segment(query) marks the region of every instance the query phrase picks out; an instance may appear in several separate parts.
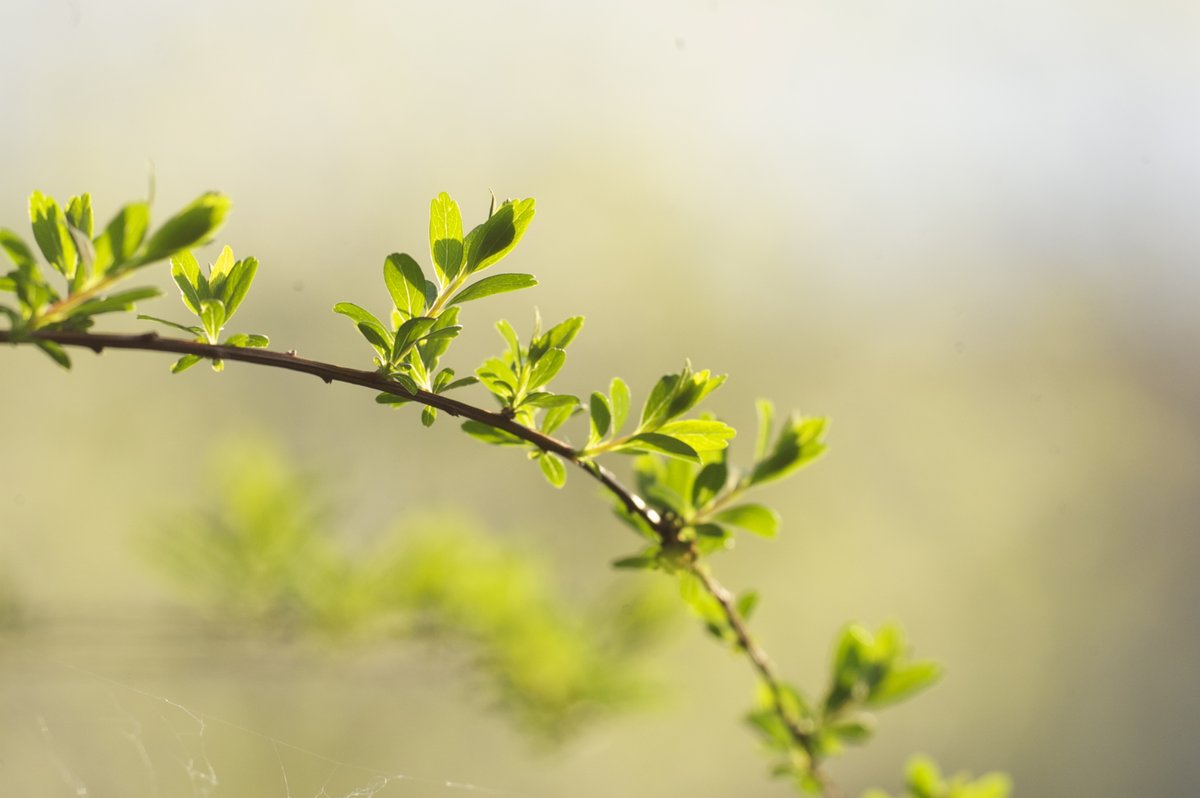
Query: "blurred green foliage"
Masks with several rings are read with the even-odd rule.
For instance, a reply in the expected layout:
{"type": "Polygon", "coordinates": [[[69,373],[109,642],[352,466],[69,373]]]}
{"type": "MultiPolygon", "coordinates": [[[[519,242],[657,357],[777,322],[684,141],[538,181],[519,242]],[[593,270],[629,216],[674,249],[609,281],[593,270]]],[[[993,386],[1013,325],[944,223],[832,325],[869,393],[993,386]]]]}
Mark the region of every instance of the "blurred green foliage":
{"type": "Polygon", "coordinates": [[[582,606],[578,600],[559,595],[547,567],[533,552],[482,533],[469,523],[444,517],[399,525],[369,546],[357,551],[335,533],[330,508],[322,502],[315,478],[299,473],[278,450],[261,443],[229,442],[214,454],[215,496],[202,508],[180,512],[156,526],[145,547],[150,559],[195,606],[215,620],[238,624],[251,633],[287,637],[318,637],[344,644],[400,638],[434,639],[464,644],[496,703],[537,739],[556,742],[580,730],[587,721],[645,702],[653,693],[639,660],[662,635],[677,608],[670,592],[647,587],[582,606]]]}
{"type": "MultiPolygon", "coordinates": [[[[946,778],[933,761],[924,757],[915,757],[908,765],[905,791],[896,798],[1008,798],[1012,790],[1010,780],[1005,774],[989,773],[974,780],[969,774],[962,773],[946,778]]],[[[862,798],[891,798],[886,792],[879,790],[869,790],[862,798]]]]}

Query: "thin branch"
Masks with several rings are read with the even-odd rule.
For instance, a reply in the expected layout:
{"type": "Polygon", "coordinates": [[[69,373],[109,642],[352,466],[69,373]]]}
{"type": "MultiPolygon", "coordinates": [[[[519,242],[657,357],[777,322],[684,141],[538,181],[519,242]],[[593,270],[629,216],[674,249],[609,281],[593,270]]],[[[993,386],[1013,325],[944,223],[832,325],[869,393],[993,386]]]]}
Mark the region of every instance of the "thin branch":
{"type": "MultiPolygon", "coordinates": [[[[17,338],[8,331],[0,330],[0,343],[20,344],[43,340],[66,346],[86,348],[98,354],[107,348],[162,352],[249,363],[313,375],[327,383],[342,382],[402,396],[452,415],[476,421],[506,432],[546,452],[555,454],[581,468],[619,500],[629,512],[640,517],[666,542],[678,540],[678,529],[638,495],[623,486],[609,470],[560,440],[519,424],[503,414],[488,411],[445,396],[421,390],[413,395],[401,384],[376,371],[365,371],[298,357],[295,353],[209,344],[196,341],[162,337],[153,332],[141,334],[112,334],[52,331],[37,331],[17,338]]],[[[751,635],[730,592],[717,581],[707,569],[694,564],[691,569],[709,593],[717,600],[740,645],[772,695],[775,710],[797,744],[810,758],[810,771],[828,796],[837,795],[820,770],[813,735],[800,728],[785,707],[782,684],[770,660],[751,635]]]]}

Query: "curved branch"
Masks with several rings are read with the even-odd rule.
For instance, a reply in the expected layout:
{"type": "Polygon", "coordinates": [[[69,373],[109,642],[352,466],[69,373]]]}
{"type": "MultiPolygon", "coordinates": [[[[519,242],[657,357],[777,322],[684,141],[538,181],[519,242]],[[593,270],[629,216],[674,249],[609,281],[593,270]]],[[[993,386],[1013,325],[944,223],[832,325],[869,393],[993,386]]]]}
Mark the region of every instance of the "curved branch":
{"type": "MultiPolygon", "coordinates": [[[[511,418],[441,395],[421,390],[414,395],[399,383],[376,371],[359,370],[299,357],[294,351],[280,352],[264,349],[235,347],[160,336],[153,332],[138,334],[113,334],[53,331],[36,331],[19,337],[0,329],[0,343],[22,344],[43,340],[66,346],[86,348],[98,354],[107,348],[162,352],[241,362],[298,372],[318,377],[327,384],[341,382],[408,397],[415,402],[433,407],[450,415],[476,421],[506,432],[548,453],[553,453],[581,468],[624,504],[628,511],[642,518],[664,542],[677,540],[678,529],[637,494],[624,487],[608,469],[591,459],[584,458],[567,443],[515,422],[511,418]]],[[[717,600],[740,645],[771,693],[776,711],[797,744],[810,758],[812,773],[827,795],[833,795],[833,789],[819,769],[814,737],[798,726],[784,707],[783,686],[767,656],[752,637],[730,593],[704,568],[693,565],[691,569],[709,593],[717,600]]]]}

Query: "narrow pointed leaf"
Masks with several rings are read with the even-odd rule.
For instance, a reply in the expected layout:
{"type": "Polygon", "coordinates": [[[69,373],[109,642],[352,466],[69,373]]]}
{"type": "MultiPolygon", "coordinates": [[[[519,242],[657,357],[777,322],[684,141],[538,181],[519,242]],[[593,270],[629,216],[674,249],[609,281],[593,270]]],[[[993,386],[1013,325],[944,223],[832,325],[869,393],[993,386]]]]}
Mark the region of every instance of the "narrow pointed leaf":
{"type": "Polygon", "coordinates": [[[535,390],[549,383],[562,367],[565,362],[565,352],[561,349],[550,349],[532,366],[528,387],[531,390],[535,390]]]}
{"type": "Polygon", "coordinates": [[[643,433],[632,437],[626,444],[620,447],[619,451],[643,451],[659,453],[667,456],[699,463],[701,460],[699,454],[689,445],[683,441],[664,435],[656,433],[643,433]]]}
{"type": "Polygon", "coordinates": [[[465,243],[466,249],[466,269],[469,274],[485,269],[499,261],[511,251],[520,240],[534,215],[534,199],[507,201],[486,221],[472,230],[465,243]]]}
{"type": "Polygon", "coordinates": [[[63,348],[55,342],[44,340],[35,340],[35,345],[61,367],[68,370],[71,368],[71,360],[63,348]]]}
{"type": "Polygon", "coordinates": [[[401,253],[393,253],[386,258],[383,271],[385,283],[396,308],[411,317],[420,316],[426,308],[425,285],[426,281],[419,265],[411,256],[401,253]]]}
{"type": "Polygon", "coordinates": [[[209,240],[223,222],[231,206],[229,198],[218,193],[210,192],[198,197],[165,223],[153,234],[136,260],[136,266],[144,265],[167,257],[182,249],[193,247],[209,240]]]}
{"type": "Polygon", "coordinates": [[[630,392],[626,383],[618,377],[614,377],[611,382],[609,394],[611,398],[612,410],[612,431],[614,435],[620,432],[628,417],[630,406],[630,392]]]}
{"type": "Polygon", "coordinates": [[[721,422],[713,420],[682,420],[668,423],[658,428],[658,432],[684,441],[697,451],[715,451],[726,448],[728,441],[736,435],[736,431],[731,427],[721,422]]]}
{"type": "Polygon", "coordinates": [[[436,270],[444,283],[453,280],[462,268],[464,255],[463,230],[461,215],[458,204],[444,191],[431,201],[429,234],[430,240],[431,256],[436,270]]]}
{"type": "Polygon", "coordinates": [[[530,274],[504,273],[486,277],[460,291],[451,299],[450,304],[459,304],[496,294],[518,290],[537,285],[537,280],[530,274]]]}
{"type": "Polygon", "coordinates": [[[34,192],[30,197],[29,208],[34,237],[46,260],[70,280],[74,276],[77,260],[76,250],[68,232],[64,215],[56,201],[38,192],[34,192]]]}

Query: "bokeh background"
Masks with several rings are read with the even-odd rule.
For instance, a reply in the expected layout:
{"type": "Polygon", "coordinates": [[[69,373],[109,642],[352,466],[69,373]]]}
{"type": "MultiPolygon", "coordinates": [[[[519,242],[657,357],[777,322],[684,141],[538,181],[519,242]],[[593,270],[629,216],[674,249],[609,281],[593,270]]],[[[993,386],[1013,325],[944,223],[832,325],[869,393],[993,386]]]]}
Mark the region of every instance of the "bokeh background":
{"type": "MultiPolygon", "coordinates": [[[[897,786],[905,757],[921,750],[953,769],[1011,771],[1021,796],[1188,795],[1200,779],[1196,543],[1200,523],[1200,313],[1200,6],[1171,0],[833,2],[485,3],[161,3],[6,0],[0,7],[0,225],[25,231],[28,192],[91,193],[100,218],[146,193],[152,163],[158,219],[210,187],[233,195],[236,210],[220,237],[263,263],[239,323],[309,357],[369,365],[367,347],[330,307],[341,299],[383,309],[382,256],[407,249],[424,262],[428,199],[444,189],[461,201],[469,224],[486,214],[489,193],[538,199],[538,219],[509,263],[540,277],[541,287],[465,308],[466,332],[449,357],[463,372],[499,346],[491,321],[587,316],[560,387],[582,394],[621,374],[638,394],[685,359],[732,376],[710,406],[748,433],[756,397],[833,418],[830,455],[766,497],[785,517],[778,541],[744,540],[717,565],[728,584],[762,590],[757,632],[788,676],[816,691],[824,677],[831,639],[846,620],[902,620],[919,650],[948,669],[936,690],[882,716],[877,741],[832,767],[849,795],[869,785],[897,786]]],[[[738,720],[753,691],[745,664],[715,648],[684,619],[650,658],[664,691],[647,708],[599,723],[557,750],[532,743],[490,707],[455,654],[399,643],[331,647],[221,631],[190,616],[184,599],[147,558],[139,541],[213,502],[207,463],[222,440],[267,439],[319,482],[336,513],[336,534],[357,546],[421,513],[445,513],[540,555],[571,600],[605,595],[621,578],[605,565],[635,542],[582,478],[556,493],[514,452],[482,447],[445,423],[425,432],[413,414],[377,408],[365,392],[243,366],[171,377],[167,360],[148,354],[79,355],[69,375],[32,350],[0,351],[0,583],[19,629],[0,636],[0,791],[12,795],[175,796],[459,795],[465,783],[525,796],[783,796],[738,720]]],[[[145,311],[180,318],[172,291],[145,311]]]]}

